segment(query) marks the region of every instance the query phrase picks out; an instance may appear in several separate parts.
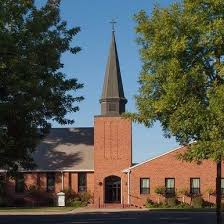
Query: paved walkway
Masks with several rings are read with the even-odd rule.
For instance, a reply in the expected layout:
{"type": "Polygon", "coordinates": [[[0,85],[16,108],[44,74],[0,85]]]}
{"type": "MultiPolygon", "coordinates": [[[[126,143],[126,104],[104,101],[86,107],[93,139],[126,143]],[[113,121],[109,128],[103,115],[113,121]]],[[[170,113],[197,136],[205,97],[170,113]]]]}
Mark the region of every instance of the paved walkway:
{"type": "Polygon", "coordinates": [[[2,211],[0,212],[0,216],[7,215],[17,215],[15,216],[23,215],[21,216],[30,215],[55,215],[72,214],[91,213],[104,213],[123,212],[127,212],[131,211],[135,212],[142,211],[148,211],[148,209],[144,209],[128,208],[102,208],[98,209],[92,208],[77,208],[70,211],[43,211],[39,212],[35,211],[32,212],[32,210],[30,211],[18,211],[20,212],[13,211],[7,210],[9,211],[2,211]]]}

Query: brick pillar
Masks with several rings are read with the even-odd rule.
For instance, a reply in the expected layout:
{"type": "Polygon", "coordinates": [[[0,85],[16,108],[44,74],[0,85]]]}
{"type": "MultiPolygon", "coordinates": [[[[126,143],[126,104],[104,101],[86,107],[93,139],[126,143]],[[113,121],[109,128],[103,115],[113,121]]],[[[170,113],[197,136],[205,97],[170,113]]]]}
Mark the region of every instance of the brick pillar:
{"type": "Polygon", "coordinates": [[[126,183],[127,182],[126,177],[122,172],[122,170],[131,166],[132,160],[132,125],[130,120],[119,117],[100,116],[96,116],[94,124],[94,172],[95,176],[94,193],[94,203],[98,208],[99,204],[104,204],[105,197],[104,192],[104,181],[106,177],[113,175],[117,176],[121,178],[121,200],[126,201],[127,195],[125,194],[127,186],[126,183]]]}

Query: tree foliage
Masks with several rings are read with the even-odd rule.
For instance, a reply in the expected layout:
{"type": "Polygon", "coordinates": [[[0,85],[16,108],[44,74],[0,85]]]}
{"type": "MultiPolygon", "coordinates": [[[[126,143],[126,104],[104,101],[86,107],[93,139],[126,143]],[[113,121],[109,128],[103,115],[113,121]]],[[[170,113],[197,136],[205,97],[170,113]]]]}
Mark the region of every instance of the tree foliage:
{"type": "Polygon", "coordinates": [[[223,61],[224,57],[224,1],[220,0],[186,0],[171,5],[167,8],[161,8],[156,6],[149,17],[145,11],[140,11],[135,17],[137,23],[136,30],[140,47],[140,54],[143,65],[139,80],[139,92],[136,98],[137,112],[129,115],[136,121],[144,124],[149,127],[156,121],[160,121],[163,129],[166,136],[175,136],[177,141],[182,144],[188,144],[194,141],[196,142],[190,145],[188,152],[182,157],[187,160],[199,160],[211,158],[217,160],[224,155],[224,65],[223,61]]]}
{"type": "Polygon", "coordinates": [[[61,54],[67,51],[74,54],[80,51],[80,47],[75,47],[71,46],[71,42],[76,34],[80,31],[80,27],[68,28],[66,21],[62,20],[59,9],[60,5],[60,1],[52,0],[48,0],[46,4],[40,8],[37,8],[33,0],[1,0],[0,3],[0,167],[8,170],[15,171],[20,167],[25,169],[34,167],[32,155],[39,140],[49,132],[50,124],[49,120],[53,120],[61,124],[72,124],[74,120],[65,118],[68,112],[76,112],[79,108],[75,103],[82,100],[83,96],[75,96],[75,92],[79,89],[83,87],[75,78],[67,79],[65,74],[61,72],[63,65],[61,62],[61,54]]]}

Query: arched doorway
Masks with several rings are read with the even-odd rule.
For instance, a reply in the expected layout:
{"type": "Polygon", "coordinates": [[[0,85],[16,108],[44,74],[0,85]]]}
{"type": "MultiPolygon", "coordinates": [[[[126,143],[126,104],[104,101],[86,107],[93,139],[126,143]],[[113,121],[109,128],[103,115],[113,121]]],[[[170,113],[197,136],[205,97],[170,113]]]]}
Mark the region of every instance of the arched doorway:
{"type": "Polygon", "coordinates": [[[111,175],[113,176],[110,176],[106,177],[104,182],[105,186],[105,203],[120,203],[121,201],[121,178],[117,176],[111,175]]]}

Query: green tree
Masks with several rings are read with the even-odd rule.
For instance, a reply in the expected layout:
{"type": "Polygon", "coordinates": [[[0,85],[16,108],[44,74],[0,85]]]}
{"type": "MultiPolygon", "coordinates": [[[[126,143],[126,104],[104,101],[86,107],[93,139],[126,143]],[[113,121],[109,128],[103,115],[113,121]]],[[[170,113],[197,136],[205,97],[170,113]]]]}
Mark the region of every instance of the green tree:
{"type": "Polygon", "coordinates": [[[189,149],[181,158],[189,161],[198,160],[211,159],[217,162],[217,174],[218,176],[216,185],[217,199],[217,223],[221,218],[220,211],[221,163],[224,153],[224,65],[223,61],[224,55],[224,1],[220,0],[183,0],[183,1],[171,4],[168,8],[155,7],[151,15],[147,15],[146,11],[140,11],[135,17],[137,23],[136,30],[140,47],[140,55],[143,64],[139,79],[139,92],[136,98],[137,112],[129,115],[137,122],[142,123],[149,128],[156,121],[160,122],[166,137],[175,136],[179,143],[185,145],[189,145],[189,149]]]}
{"type": "Polygon", "coordinates": [[[38,142],[48,133],[51,126],[49,121],[53,120],[62,125],[74,123],[72,119],[67,119],[65,115],[69,112],[75,112],[80,108],[75,104],[84,99],[83,97],[75,95],[76,91],[84,86],[74,78],[68,79],[62,71],[63,65],[61,62],[61,57],[62,53],[67,52],[74,54],[80,51],[80,47],[75,47],[71,46],[71,42],[76,34],[80,31],[80,27],[71,28],[67,28],[67,22],[61,19],[59,9],[60,1],[50,0],[40,8],[37,8],[33,0],[1,0],[0,3],[0,165],[1,169],[6,169],[12,172],[17,170],[20,167],[26,169],[34,167],[32,155],[38,142]]]}

